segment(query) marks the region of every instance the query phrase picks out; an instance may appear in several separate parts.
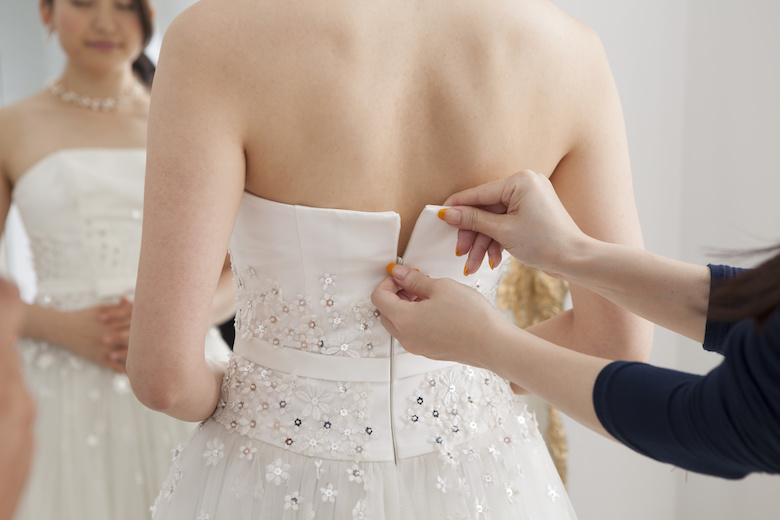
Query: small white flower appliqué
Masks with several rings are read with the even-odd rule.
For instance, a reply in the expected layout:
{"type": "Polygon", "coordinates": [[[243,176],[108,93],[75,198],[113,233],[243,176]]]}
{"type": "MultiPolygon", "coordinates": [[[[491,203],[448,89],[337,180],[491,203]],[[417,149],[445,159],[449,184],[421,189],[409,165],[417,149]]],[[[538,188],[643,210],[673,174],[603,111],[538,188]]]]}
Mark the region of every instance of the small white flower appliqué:
{"type": "Polygon", "coordinates": [[[290,469],[290,465],[286,463],[279,457],[274,463],[267,465],[266,480],[276,485],[280,485],[284,481],[288,481],[290,477],[289,471],[290,469]]]}
{"type": "Polygon", "coordinates": [[[215,438],[207,442],[207,449],[202,455],[206,461],[206,466],[216,466],[221,459],[224,458],[224,444],[218,439],[215,438]]]}
{"type": "Polygon", "coordinates": [[[338,491],[334,489],[332,484],[328,484],[327,486],[320,489],[322,496],[322,501],[325,502],[331,502],[331,503],[335,502],[338,491]]]}
{"type": "Polygon", "coordinates": [[[366,503],[362,501],[358,501],[352,511],[353,520],[368,520],[367,507],[366,503]]]}
{"type": "Polygon", "coordinates": [[[353,468],[348,468],[346,471],[348,475],[350,482],[362,483],[362,478],[363,474],[356,463],[351,467],[353,468]]]}
{"type": "Polygon", "coordinates": [[[301,500],[298,491],[295,491],[291,494],[285,496],[285,502],[284,509],[286,510],[291,509],[297,511],[301,500]]]}
{"type": "Polygon", "coordinates": [[[246,446],[241,446],[239,450],[240,450],[239,457],[241,459],[246,459],[247,461],[251,461],[257,452],[257,448],[253,447],[251,442],[246,446]]]}

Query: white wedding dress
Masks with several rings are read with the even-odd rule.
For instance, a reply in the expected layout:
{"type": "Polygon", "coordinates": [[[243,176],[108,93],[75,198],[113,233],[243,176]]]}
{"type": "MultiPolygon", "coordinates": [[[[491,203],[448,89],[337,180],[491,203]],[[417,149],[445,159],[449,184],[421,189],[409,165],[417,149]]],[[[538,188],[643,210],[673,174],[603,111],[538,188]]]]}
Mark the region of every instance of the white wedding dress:
{"type": "Polygon", "coordinates": [[[403,259],[396,258],[401,218],[394,212],[375,213],[288,205],[261,199],[245,192],[230,243],[237,296],[236,341],[216,411],[177,450],[168,477],[153,508],[156,520],[318,519],[322,520],[573,519],[575,515],[531,413],[513,413],[510,384],[487,371],[454,363],[434,361],[407,353],[384,329],[369,298],[390,262],[405,262],[434,277],[450,277],[474,287],[492,299],[500,274],[485,267],[467,278],[462,275],[464,259],[454,256],[456,231],[437,218],[438,207],[428,206],[418,219],[403,259]]]}
{"type": "MultiPolygon", "coordinates": [[[[135,520],[149,517],[149,508],[168,472],[172,450],[192,431],[193,426],[145,408],[133,395],[127,378],[74,354],[62,346],[20,337],[16,343],[24,364],[28,385],[37,402],[36,439],[33,470],[16,520],[135,520]]],[[[12,193],[30,240],[37,282],[36,304],[63,310],[75,310],[104,303],[116,303],[121,296],[133,296],[140,248],[143,187],[145,170],[145,151],[141,149],[64,149],[46,156],[21,176],[12,193]]],[[[209,335],[206,348],[210,357],[227,359],[228,349],[215,330],[209,335]]]]}

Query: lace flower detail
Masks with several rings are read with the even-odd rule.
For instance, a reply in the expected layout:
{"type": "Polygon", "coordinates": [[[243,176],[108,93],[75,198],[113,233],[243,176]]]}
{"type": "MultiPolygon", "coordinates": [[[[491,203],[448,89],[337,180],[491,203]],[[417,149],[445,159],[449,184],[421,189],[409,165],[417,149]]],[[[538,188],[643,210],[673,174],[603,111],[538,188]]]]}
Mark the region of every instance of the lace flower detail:
{"type": "Polygon", "coordinates": [[[290,471],[290,465],[286,463],[279,457],[274,463],[267,465],[266,480],[278,486],[284,481],[288,481],[290,478],[289,469],[290,471]]]}
{"type": "Polygon", "coordinates": [[[359,484],[363,482],[363,472],[359,468],[357,464],[353,464],[352,468],[348,468],[346,471],[348,475],[350,482],[354,482],[359,484]]]}
{"type": "Polygon", "coordinates": [[[317,389],[307,386],[307,387],[297,392],[295,396],[306,404],[306,405],[302,413],[307,416],[310,416],[316,420],[320,420],[321,415],[330,411],[328,404],[333,398],[333,394],[328,393],[321,389],[317,389]]]}
{"type": "Polygon", "coordinates": [[[183,453],[184,449],[183,445],[180,442],[175,449],[171,450],[172,454],[172,462],[178,460],[178,459],[181,455],[183,453]]]}
{"type": "Polygon", "coordinates": [[[320,280],[323,291],[327,291],[335,285],[337,278],[337,276],[328,273],[324,273],[320,280]]]}
{"type": "Polygon", "coordinates": [[[303,313],[312,308],[311,302],[311,298],[303,295],[299,293],[296,298],[295,304],[297,308],[298,312],[303,313]]]}
{"type": "Polygon", "coordinates": [[[224,444],[219,439],[215,438],[207,442],[207,449],[202,455],[206,460],[206,466],[216,466],[221,459],[224,458],[224,444]]]}
{"type": "Polygon", "coordinates": [[[322,496],[322,501],[325,502],[331,502],[331,503],[335,502],[338,491],[334,489],[332,484],[328,484],[327,486],[320,489],[322,496]]]}
{"type": "Polygon", "coordinates": [[[257,452],[257,448],[253,447],[251,442],[246,445],[239,448],[239,458],[248,460],[246,461],[251,461],[257,452]]]}
{"type": "Polygon", "coordinates": [[[328,319],[328,321],[331,325],[334,330],[342,326],[346,321],[345,315],[336,310],[337,311],[333,311],[328,319]]]}
{"type": "Polygon", "coordinates": [[[286,510],[291,509],[297,511],[299,507],[300,500],[299,491],[294,491],[293,493],[285,496],[285,500],[284,509],[286,510]]]}
{"type": "Polygon", "coordinates": [[[326,347],[323,351],[324,354],[329,355],[344,356],[358,359],[360,356],[359,352],[350,345],[355,340],[352,337],[344,334],[339,334],[336,340],[335,344],[326,347]]]}
{"type": "Polygon", "coordinates": [[[366,503],[362,501],[358,501],[354,507],[352,511],[352,516],[353,520],[367,520],[368,518],[367,507],[366,503]]]}

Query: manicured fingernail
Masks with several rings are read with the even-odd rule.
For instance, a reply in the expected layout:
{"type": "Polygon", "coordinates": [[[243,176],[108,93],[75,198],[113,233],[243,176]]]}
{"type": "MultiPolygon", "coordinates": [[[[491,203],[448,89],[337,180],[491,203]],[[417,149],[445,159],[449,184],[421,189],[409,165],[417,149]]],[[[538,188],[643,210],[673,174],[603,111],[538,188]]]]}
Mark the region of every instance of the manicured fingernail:
{"type": "Polygon", "coordinates": [[[456,250],[455,253],[457,257],[461,256],[461,253],[459,251],[459,247],[456,246],[456,250]]]}
{"type": "Polygon", "coordinates": [[[489,260],[489,265],[492,271],[494,268],[494,262],[491,260],[489,260]]]}
{"type": "Polygon", "coordinates": [[[464,267],[464,276],[468,276],[469,275],[468,271],[468,267],[466,267],[468,266],[464,267]]]}
{"type": "Polygon", "coordinates": [[[456,225],[460,224],[461,218],[461,211],[453,208],[444,208],[446,209],[441,209],[438,213],[439,218],[443,220],[449,224],[456,225]]]}
{"type": "Polygon", "coordinates": [[[395,278],[402,281],[411,269],[406,266],[398,264],[388,264],[388,272],[395,278]]]}

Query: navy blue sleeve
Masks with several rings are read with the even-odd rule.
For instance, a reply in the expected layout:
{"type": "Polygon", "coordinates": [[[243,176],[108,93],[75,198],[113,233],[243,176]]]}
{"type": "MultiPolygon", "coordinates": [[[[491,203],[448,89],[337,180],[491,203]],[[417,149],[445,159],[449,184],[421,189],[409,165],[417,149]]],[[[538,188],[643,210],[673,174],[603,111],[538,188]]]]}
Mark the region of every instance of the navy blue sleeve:
{"type": "Polygon", "coordinates": [[[725,360],[708,374],[701,376],[630,362],[614,362],[605,367],[597,378],[593,395],[595,409],[600,422],[611,435],[639,453],[692,471],[728,478],[740,478],[752,472],[780,473],[780,310],[776,310],[758,331],[752,321],[744,320],[733,325],[720,345],[725,360]]]}
{"type": "MultiPolygon", "coordinates": [[[[708,320],[706,324],[705,335],[703,346],[707,350],[721,353],[721,346],[733,323],[713,320],[708,320]]],[[[708,264],[711,272],[710,295],[720,283],[735,277],[741,273],[747,271],[746,269],[732,267],[725,265],[718,265],[708,264]]]]}

